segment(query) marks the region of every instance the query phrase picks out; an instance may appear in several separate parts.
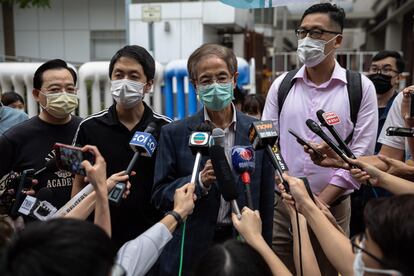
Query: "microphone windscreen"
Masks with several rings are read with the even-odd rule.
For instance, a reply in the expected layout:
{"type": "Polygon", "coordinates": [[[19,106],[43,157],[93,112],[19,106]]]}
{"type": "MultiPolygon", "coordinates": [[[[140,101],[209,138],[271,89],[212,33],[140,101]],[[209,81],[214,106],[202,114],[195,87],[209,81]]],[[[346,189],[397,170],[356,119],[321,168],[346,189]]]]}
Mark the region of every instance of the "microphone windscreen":
{"type": "Polygon", "coordinates": [[[227,201],[235,200],[239,197],[236,189],[236,183],[229,164],[227,160],[225,155],[224,148],[218,145],[212,145],[209,150],[210,158],[212,163],[216,178],[219,190],[223,197],[227,201]]]}
{"type": "Polygon", "coordinates": [[[233,168],[237,173],[241,173],[246,172],[253,173],[255,169],[255,153],[252,147],[250,146],[234,146],[231,153],[231,157],[233,168]]]}
{"type": "Polygon", "coordinates": [[[41,201],[46,201],[50,203],[52,202],[54,197],[53,195],[53,191],[50,189],[46,187],[42,187],[36,194],[36,198],[41,201]]]}
{"type": "Polygon", "coordinates": [[[144,131],[145,132],[149,133],[154,134],[157,127],[156,123],[154,122],[150,122],[144,131]]]}
{"type": "Polygon", "coordinates": [[[311,119],[307,119],[306,122],[306,124],[310,130],[311,130],[316,134],[320,135],[324,135],[324,133],[320,127],[316,122],[311,119]]]}
{"type": "Polygon", "coordinates": [[[57,163],[56,161],[56,157],[53,157],[53,158],[46,162],[45,167],[46,168],[44,172],[50,172],[52,173],[58,171],[57,163]]]}
{"type": "Polygon", "coordinates": [[[325,114],[324,110],[321,109],[317,111],[316,114],[319,121],[323,124],[325,124],[325,118],[323,116],[324,112],[325,114]]]}
{"type": "Polygon", "coordinates": [[[212,131],[212,137],[215,145],[218,145],[224,147],[225,143],[225,131],[220,128],[214,128],[212,131]]]}

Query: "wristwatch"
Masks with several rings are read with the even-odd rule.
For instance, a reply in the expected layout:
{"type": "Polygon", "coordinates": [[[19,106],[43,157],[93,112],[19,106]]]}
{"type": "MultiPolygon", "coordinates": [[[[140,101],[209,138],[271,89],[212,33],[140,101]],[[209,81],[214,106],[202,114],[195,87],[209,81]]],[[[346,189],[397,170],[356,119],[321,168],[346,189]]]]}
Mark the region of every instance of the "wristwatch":
{"type": "Polygon", "coordinates": [[[170,215],[172,215],[174,217],[178,224],[181,224],[183,220],[180,214],[175,211],[171,210],[173,211],[168,211],[165,215],[165,216],[170,215]]]}

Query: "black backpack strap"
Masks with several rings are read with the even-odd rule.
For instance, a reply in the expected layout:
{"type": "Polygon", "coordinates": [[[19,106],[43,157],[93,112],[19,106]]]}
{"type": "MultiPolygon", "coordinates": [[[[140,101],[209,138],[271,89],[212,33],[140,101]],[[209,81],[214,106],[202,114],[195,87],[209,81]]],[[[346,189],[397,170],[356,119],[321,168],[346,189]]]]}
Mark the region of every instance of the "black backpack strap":
{"type": "Polygon", "coordinates": [[[347,144],[351,141],[353,136],[354,130],[357,120],[358,114],[360,107],[362,99],[362,89],[361,74],[357,72],[349,70],[346,70],[347,88],[350,107],[350,117],[354,127],[352,131],[348,137],[346,138],[345,143],[347,144]]]}
{"type": "Polygon", "coordinates": [[[299,70],[301,68],[297,68],[288,72],[282,81],[279,87],[278,92],[278,115],[280,118],[282,107],[286,99],[289,92],[293,86],[295,82],[296,79],[293,79],[293,78],[299,70]]]}

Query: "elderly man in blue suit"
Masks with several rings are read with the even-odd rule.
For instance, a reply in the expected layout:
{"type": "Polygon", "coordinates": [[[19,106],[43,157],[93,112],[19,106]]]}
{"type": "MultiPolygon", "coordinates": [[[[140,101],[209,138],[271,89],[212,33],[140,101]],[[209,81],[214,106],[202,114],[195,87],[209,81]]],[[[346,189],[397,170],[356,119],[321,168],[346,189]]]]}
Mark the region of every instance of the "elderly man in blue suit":
{"type": "MultiPolygon", "coordinates": [[[[208,123],[214,128],[221,128],[224,132],[224,148],[226,153],[230,152],[232,147],[238,145],[249,145],[248,132],[251,123],[257,119],[238,112],[232,103],[233,91],[237,81],[237,59],[231,50],[222,46],[213,44],[205,44],[193,52],[188,61],[189,76],[204,107],[195,115],[180,121],[164,126],[161,131],[156,163],[153,196],[153,201],[159,209],[166,211],[171,210],[175,190],[190,181],[193,166],[195,158],[192,154],[188,144],[191,132],[196,130],[201,123],[208,123]]],[[[218,189],[214,172],[211,162],[207,157],[203,157],[196,183],[196,191],[197,199],[194,212],[187,220],[183,252],[183,275],[188,275],[198,256],[214,243],[222,242],[236,236],[231,221],[231,209],[229,204],[224,201],[218,189]]],[[[270,244],[272,233],[272,227],[274,196],[274,171],[267,157],[263,151],[257,151],[255,161],[255,171],[252,175],[251,190],[254,208],[259,209],[263,223],[262,233],[266,241],[270,244]]],[[[164,250],[160,258],[160,275],[177,275],[180,261],[180,254],[181,240],[183,227],[179,227],[173,234],[173,238],[164,250]]],[[[238,204],[241,208],[246,205],[242,183],[238,180],[237,187],[239,193],[238,204]]]]}

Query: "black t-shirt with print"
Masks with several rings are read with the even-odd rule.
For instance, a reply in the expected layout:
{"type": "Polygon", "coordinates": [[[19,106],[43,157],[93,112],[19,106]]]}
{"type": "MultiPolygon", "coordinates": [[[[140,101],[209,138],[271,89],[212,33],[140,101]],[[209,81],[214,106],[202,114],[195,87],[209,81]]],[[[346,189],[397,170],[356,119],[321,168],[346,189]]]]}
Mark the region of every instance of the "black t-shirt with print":
{"type": "MultiPolygon", "coordinates": [[[[54,143],[70,144],[78,126],[81,121],[81,117],[73,116],[68,123],[61,125],[56,125],[45,122],[36,116],[10,129],[0,136],[0,178],[11,171],[21,172],[27,169],[33,169],[38,170],[44,167],[45,163],[55,155],[53,148],[54,143]]],[[[72,178],[71,173],[64,171],[59,171],[55,172],[48,172],[40,174],[36,178],[39,183],[33,188],[37,191],[43,187],[49,187],[53,193],[53,198],[50,203],[58,208],[64,205],[70,198],[72,186],[72,178]]]]}
{"type": "MultiPolygon", "coordinates": [[[[158,128],[153,134],[157,140],[160,127],[172,121],[168,118],[155,112],[144,102],[144,113],[139,123],[130,131],[119,121],[115,104],[107,109],[86,118],[80,124],[73,143],[82,146],[88,144],[97,146],[106,161],[108,177],[113,174],[122,171],[126,169],[134,154],[129,143],[136,131],[144,131],[150,122],[154,122],[158,128]]],[[[150,202],[154,176],[155,157],[157,153],[154,153],[151,158],[142,156],[137,161],[133,167],[136,174],[130,178],[131,186],[130,193],[127,198],[122,200],[119,206],[110,205],[112,231],[112,239],[119,248],[126,242],[137,237],[160,219],[162,215],[150,202]]]]}

